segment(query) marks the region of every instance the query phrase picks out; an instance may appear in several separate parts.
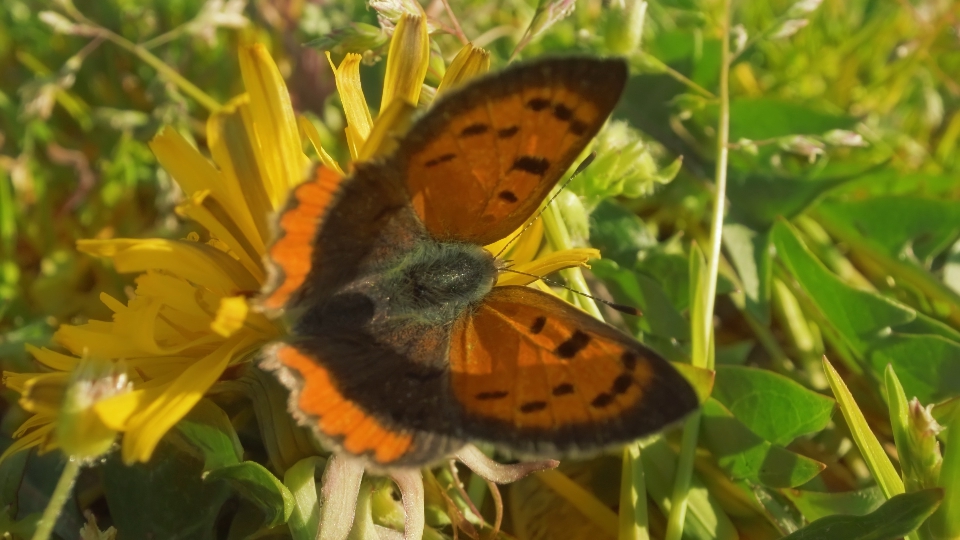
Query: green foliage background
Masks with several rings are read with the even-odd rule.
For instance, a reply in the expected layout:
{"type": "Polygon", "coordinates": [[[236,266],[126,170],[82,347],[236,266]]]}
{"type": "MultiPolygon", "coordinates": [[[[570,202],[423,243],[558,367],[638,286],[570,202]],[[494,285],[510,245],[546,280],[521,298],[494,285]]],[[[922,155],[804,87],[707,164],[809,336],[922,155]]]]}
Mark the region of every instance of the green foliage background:
{"type": "MultiPolygon", "coordinates": [[[[728,201],[715,316],[716,380],[711,399],[704,404],[684,538],[898,538],[959,537],[960,448],[946,444],[950,429],[936,434],[919,409],[895,408],[898,384],[906,399],[918,398],[942,425],[960,425],[955,402],[960,382],[960,6],[946,0],[913,1],[829,0],[808,13],[789,1],[732,2],[733,40],[744,47],[730,67],[731,114],[728,201]],[[889,491],[875,464],[886,460],[907,492],[889,491]],[[820,361],[826,354],[856,401],[852,407],[820,361]],[[809,22],[787,38],[776,36],[788,19],[809,22]],[[856,436],[861,427],[877,439],[872,447],[856,436]]],[[[110,317],[98,294],[122,298],[130,280],[73,248],[78,238],[181,237],[190,231],[171,211],[182,194],[156,163],[145,143],[164,125],[172,125],[204,148],[206,111],[129,52],[109,42],[57,32],[38,15],[57,6],[38,1],[6,0],[0,8],[0,362],[6,371],[36,370],[23,344],[47,345],[58,324],[110,317]]],[[[724,2],[705,0],[650,1],[640,50],[626,51],[634,74],[615,116],[631,127],[604,143],[619,160],[602,157],[570,186],[579,199],[563,209],[574,224],[584,209],[582,239],[605,254],[592,268],[593,289],[645,312],[639,320],[606,315],[674,361],[691,357],[690,315],[697,301],[696,249],[709,246],[724,2]],[[656,175],[678,155],[684,164],[672,183],[656,175]]],[[[107,0],[75,4],[90,20],[150,49],[163,61],[222,103],[242,91],[235,47],[255,39],[267,43],[287,80],[296,109],[322,121],[324,146],[335,156],[346,156],[342,118],[329,65],[317,49],[302,45],[318,39],[338,57],[348,50],[368,51],[363,76],[370,103],[379,103],[385,37],[377,29],[377,12],[360,1],[252,1],[242,9],[250,24],[241,29],[215,28],[211,21],[191,24],[204,5],[196,1],[107,0]]],[[[251,411],[223,403],[230,421],[212,422],[222,411],[190,418],[175,433],[194,441],[232,432],[231,439],[209,452],[242,469],[231,482],[202,481],[203,463],[174,443],[163,445],[152,463],[126,468],[114,456],[84,472],[55,532],[74,539],[90,510],[104,529],[114,524],[123,538],[199,538],[290,537],[272,475],[262,466],[265,451],[251,411]]],[[[609,534],[567,495],[530,477],[506,488],[506,533],[519,538],[594,538],[609,534]]],[[[61,456],[21,454],[0,466],[0,535],[26,539],[57,478],[61,456]]],[[[520,58],[560,52],[608,53],[623,48],[614,38],[618,1],[580,0],[573,12],[530,42],[520,58]]],[[[452,4],[466,34],[491,51],[494,71],[504,65],[537,9],[533,2],[467,0],[452,4]]],[[[679,432],[646,446],[639,461],[646,473],[651,537],[666,535],[679,432]]],[[[619,455],[563,464],[561,471],[621,515],[619,455]]],[[[25,417],[14,392],[3,392],[0,449],[25,417]]],[[[387,483],[379,483],[373,519],[383,526],[397,525],[387,483]]],[[[429,534],[453,537],[443,504],[428,500],[429,534]]],[[[459,44],[451,35],[434,35],[437,53],[449,60],[459,44]]],[[[489,519],[493,504],[476,482],[468,489],[489,519]]],[[[439,2],[429,11],[445,22],[439,2]]]]}

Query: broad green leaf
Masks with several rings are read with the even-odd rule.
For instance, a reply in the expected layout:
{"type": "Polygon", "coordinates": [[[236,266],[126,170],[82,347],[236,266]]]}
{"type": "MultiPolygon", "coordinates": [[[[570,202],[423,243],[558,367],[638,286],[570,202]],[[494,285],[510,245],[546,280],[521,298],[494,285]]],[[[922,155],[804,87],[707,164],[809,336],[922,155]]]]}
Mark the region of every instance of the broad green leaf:
{"type": "Polygon", "coordinates": [[[323,470],[327,460],[318,456],[312,456],[301,460],[288,469],[284,475],[283,483],[289,490],[294,499],[295,505],[292,510],[287,524],[294,540],[315,540],[319,529],[320,511],[315,475],[317,470],[323,470]]]}
{"type": "Polygon", "coordinates": [[[723,244],[740,279],[746,302],[746,310],[763,324],[768,324],[770,316],[770,285],[772,261],[768,231],[757,231],[738,223],[726,223],[723,229],[723,244]]]}
{"type": "Polygon", "coordinates": [[[644,315],[624,319],[632,327],[644,333],[681,341],[689,341],[689,323],[676,311],[663,290],[653,279],[640,273],[619,266],[614,261],[600,259],[591,262],[591,271],[611,287],[616,300],[621,303],[639,308],[644,315]]]}
{"type": "Polygon", "coordinates": [[[633,268],[637,261],[637,256],[640,251],[654,247],[657,240],[644,225],[640,218],[613,200],[603,200],[590,215],[590,242],[592,246],[600,250],[603,256],[603,260],[611,260],[624,268],[633,268]]]}
{"type": "Polygon", "coordinates": [[[818,207],[818,213],[825,215],[835,222],[857,230],[859,234],[880,247],[890,256],[902,259],[910,259],[925,267],[929,267],[931,261],[951,245],[960,234],[960,202],[942,199],[930,199],[901,195],[870,198],[856,201],[826,201],[818,207]]]}
{"type": "Polygon", "coordinates": [[[858,120],[852,116],[829,114],[797,103],[762,97],[735,99],[730,103],[730,140],[735,141],[740,139],[759,140],[769,139],[793,135],[819,135],[834,129],[851,129],[858,120]]]}
{"type": "Polygon", "coordinates": [[[835,515],[822,518],[802,529],[784,538],[783,540],[894,540],[910,533],[922,524],[924,520],[934,512],[940,503],[942,492],[938,488],[905,494],[900,494],[887,501],[872,513],[862,516],[835,515]]]}
{"type": "Polygon", "coordinates": [[[731,478],[751,480],[775,488],[795,487],[806,483],[826,467],[823,464],[765,441],[742,423],[716,399],[710,398],[702,404],[702,416],[700,435],[702,443],[717,459],[719,464],[731,478]]]}
{"type": "Polygon", "coordinates": [[[852,176],[846,176],[821,179],[808,179],[785,176],[776,176],[764,173],[735,173],[730,175],[727,193],[730,203],[728,223],[739,223],[759,232],[767,231],[778,219],[791,218],[799,214],[826,192],[851,180],[852,176]]]}
{"type": "MultiPolygon", "coordinates": [[[[694,471],[687,496],[687,511],[684,523],[684,537],[697,540],[734,540],[738,538],[736,529],[719,504],[694,471]]],[[[650,497],[666,516],[669,512],[675,473],[678,457],[663,437],[659,437],[653,442],[642,447],[640,457],[643,467],[647,491],[650,497]]]]}
{"type": "Polygon", "coordinates": [[[772,238],[777,250],[777,255],[823,315],[855,350],[864,353],[871,342],[891,327],[913,321],[916,316],[914,311],[877,294],[856,289],[844,283],[824,266],[802,243],[791,226],[786,221],[778,221],[773,229],[772,238]]]}
{"type": "Polygon", "coordinates": [[[880,443],[871,430],[848,388],[825,356],[823,362],[826,377],[850,430],[850,431],[874,478],[888,498],[904,493],[903,483],[889,458],[884,451],[880,443]]]}
{"type": "Polygon", "coordinates": [[[214,483],[218,480],[223,480],[239,493],[243,499],[253,504],[263,512],[263,528],[270,528],[287,522],[295,506],[295,501],[289,490],[274,475],[261,465],[255,462],[245,461],[240,463],[220,468],[206,474],[205,481],[209,483],[214,483]]]}
{"type": "Polygon", "coordinates": [[[206,483],[201,479],[203,462],[167,444],[161,444],[154,453],[150,462],[125,465],[117,452],[107,458],[103,467],[104,492],[114,525],[124,538],[215,538],[214,530],[222,505],[230,496],[230,490],[226,485],[206,483]]]}
{"type": "Polygon", "coordinates": [[[168,436],[170,442],[182,447],[182,443],[187,443],[185,449],[204,460],[204,471],[209,471],[238,463],[242,460],[243,450],[233,426],[227,414],[209,399],[203,399],[179,422],[168,436]]]}
{"type": "Polygon", "coordinates": [[[718,366],[714,388],[712,395],[752,431],[769,442],[780,445],[786,445],[800,435],[821,431],[829,423],[835,403],[832,399],[812,391],[786,377],[770,371],[750,367],[718,366]]]}
{"type": "MultiPolygon", "coordinates": [[[[28,457],[31,453],[28,451],[20,451],[5,458],[0,465],[0,508],[10,507],[14,516],[17,514],[18,506],[18,495],[24,475],[28,457]]],[[[5,436],[0,436],[0,453],[6,450],[13,441],[5,436]]]]}
{"type": "Polygon", "coordinates": [[[828,492],[808,491],[796,489],[786,489],[781,492],[790,499],[808,521],[814,521],[823,517],[840,514],[859,516],[866,515],[880,507],[887,500],[879,486],[872,486],[861,490],[842,492],[828,492]]]}
{"type": "Polygon", "coordinates": [[[888,364],[893,366],[908,398],[916,397],[923,403],[937,402],[948,397],[960,394],[960,344],[935,335],[904,335],[895,333],[876,342],[875,346],[869,353],[869,361],[875,373],[880,374],[888,364]]]}

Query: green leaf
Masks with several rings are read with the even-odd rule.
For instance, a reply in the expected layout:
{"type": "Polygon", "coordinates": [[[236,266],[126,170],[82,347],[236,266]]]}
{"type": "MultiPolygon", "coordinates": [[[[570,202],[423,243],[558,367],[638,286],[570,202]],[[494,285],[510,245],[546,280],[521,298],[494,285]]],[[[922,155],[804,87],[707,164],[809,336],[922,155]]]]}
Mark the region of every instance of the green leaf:
{"type": "Polygon", "coordinates": [[[769,324],[770,314],[770,286],[772,263],[769,232],[765,231],[759,232],[739,223],[726,223],[723,229],[723,244],[740,279],[746,302],[746,310],[762,324],[769,324]]]}
{"type": "Polygon", "coordinates": [[[614,289],[611,291],[618,302],[639,308],[644,314],[640,317],[624,318],[636,330],[662,337],[682,341],[689,341],[689,324],[674,308],[663,289],[651,278],[642,274],[619,266],[613,261],[601,259],[591,262],[591,271],[614,289]]]}
{"type": "Polygon", "coordinates": [[[182,442],[188,445],[186,449],[204,460],[204,471],[210,471],[238,463],[242,460],[243,450],[233,426],[227,414],[209,399],[203,399],[179,422],[168,436],[168,441],[180,446],[182,442]]]}
{"type": "MultiPolygon", "coordinates": [[[[687,511],[684,523],[684,537],[699,540],[734,540],[738,538],[737,531],[730,519],[698,476],[695,470],[692,475],[687,500],[687,511]]],[[[664,438],[660,437],[650,444],[643,446],[640,454],[647,491],[650,497],[666,516],[669,512],[678,457],[664,438]]]]}
{"type": "Polygon", "coordinates": [[[852,436],[874,478],[880,486],[885,495],[889,498],[904,492],[903,483],[893,465],[883,449],[879,441],[871,430],[848,388],[825,356],[823,362],[826,377],[850,430],[852,436]]]}
{"type": "Polygon", "coordinates": [[[246,500],[252,503],[263,512],[263,528],[270,528],[287,522],[295,506],[294,498],[288,489],[271,473],[261,465],[255,462],[246,461],[233,465],[223,467],[207,473],[204,479],[208,482],[214,482],[218,480],[224,480],[246,500]]]}
{"type": "Polygon", "coordinates": [[[778,218],[791,218],[799,214],[826,192],[850,180],[851,176],[814,180],[766,174],[751,174],[735,173],[730,175],[727,191],[730,205],[728,222],[742,224],[756,231],[765,231],[771,227],[778,218]]]}
{"type": "Polygon", "coordinates": [[[849,129],[855,126],[857,119],[850,116],[825,113],[800,104],[771,98],[745,98],[732,100],[730,104],[730,141],[742,139],[757,140],[770,139],[792,135],[819,135],[834,129],[849,129]]]}
{"type": "Polygon", "coordinates": [[[810,390],[788,378],[773,372],[756,368],[733,366],[718,366],[713,396],[752,431],[773,444],[786,445],[800,435],[821,431],[829,423],[834,407],[834,400],[810,390]]]}
{"type": "Polygon", "coordinates": [[[154,453],[150,463],[124,465],[117,451],[108,457],[103,467],[104,492],[114,525],[125,538],[182,538],[188,535],[195,538],[215,538],[214,530],[222,505],[231,495],[227,486],[202,482],[202,462],[186,453],[176,451],[174,445],[162,444],[154,453]]]}
{"type": "Polygon", "coordinates": [[[843,337],[847,343],[861,354],[865,352],[870,343],[891,327],[912,321],[916,316],[914,311],[886,298],[873,293],[856,289],[844,283],[818,260],[799,239],[792,227],[786,221],[780,221],[773,227],[772,238],[777,250],[777,255],[823,315],[843,337]]]}
{"type": "Polygon", "coordinates": [[[794,487],[804,484],[814,477],[825,468],[823,464],[765,441],[742,423],[716,399],[710,398],[702,404],[702,420],[700,433],[701,441],[717,459],[719,464],[731,478],[751,480],[774,488],[794,487]]]}
{"type": "Polygon", "coordinates": [[[883,249],[886,254],[901,259],[910,259],[928,269],[933,258],[944,252],[960,235],[960,202],[949,200],[924,198],[900,195],[871,198],[857,201],[826,201],[818,207],[818,211],[834,221],[856,230],[870,241],[883,249]]]}
{"type": "Polygon", "coordinates": [[[287,523],[294,540],[315,540],[319,529],[320,511],[315,475],[317,470],[323,470],[326,464],[326,459],[318,456],[312,456],[301,460],[288,469],[284,475],[283,483],[289,490],[294,499],[295,503],[287,523]]]}
{"type": "Polygon", "coordinates": [[[903,537],[916,529],[936,510],[942,497],[942,490],[932,489],[906,494],[900,494],[890,499],[873,512],[863,516],[834,515],[819,519],[806,527],[787,536],[782,540],[893,540],[903,537]]]}
{"type": "Polygon", "coordinates": [[[822,492],[793,489],[783,490],[783,494],[790,499],[808,521],[814,521],[823,517],[840,514],[859,516],[865,515],[879,508],[886,500],[881,489],[877,486],[872,486],[861,490],[842,492],[822,492]]]}
{"type": "Polygon", "coordinates": [[[938,336],[926,335],[903,335],[895,333],[879,341],[869,354],[869,362],[876,373],[882,373],[888,363],[894,367],[908,399],[915,397],[924,403],[935,402],[960,393],[960,344],[938,336]]]}
{"type": "Polygon", "coordinates": [[[640,218],[613,200],[603,200],[590,215],[590,242],[592,246],[600,250],[604,260],[610,260],[614,261],[623,268],[633,268],[637,261],[637,256],[640,251],[654,247],[656,243],[656,239],[644,225],[640,218]]]}

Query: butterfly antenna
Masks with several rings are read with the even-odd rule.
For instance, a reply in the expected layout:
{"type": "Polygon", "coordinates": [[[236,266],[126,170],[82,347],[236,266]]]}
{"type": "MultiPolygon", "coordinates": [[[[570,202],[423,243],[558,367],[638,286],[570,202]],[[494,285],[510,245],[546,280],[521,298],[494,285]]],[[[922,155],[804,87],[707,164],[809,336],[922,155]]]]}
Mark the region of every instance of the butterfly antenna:
{"type": "Polygon", "coordinates": [[[638,308],[608,301],[574,289],[568,286],[547,278],[528,273],[507,268],[502,268],[501,271],[514,273],[535,278],[549,285],[555,286],[566,289],[571,292],[591,299],[598,302],[602,303],[615,310],[633,316],[642,316],[642,312],[638,308]]]}
{"type": "Polygon", "coordinates": [[[556,192],[519,233],[512,238],[494,257],[498,258],[517,240],[521,237],[523,233],[533,225],[546,209],[567,186],[567,185],[592,163],[596,157],[596,151],[589,154],[578,166],[573,173],[560,187],[556,192]]]}

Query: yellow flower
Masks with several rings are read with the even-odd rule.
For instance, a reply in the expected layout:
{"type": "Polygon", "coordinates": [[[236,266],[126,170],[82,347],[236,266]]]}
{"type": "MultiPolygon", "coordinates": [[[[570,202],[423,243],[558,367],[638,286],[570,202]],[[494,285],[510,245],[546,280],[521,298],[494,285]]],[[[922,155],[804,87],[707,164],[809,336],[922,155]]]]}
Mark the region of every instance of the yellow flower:
{"type": "Polygon", "coordinates": [[[55,371],[43,374],[5,374],[8,386],[21,392],[24,408],[34,413],[17,432],[18,439],[4,455],[34,446],[47,450],[71,440],[73,448],[96,449],[106,433],[121,433],[121,455],[126,463],[148,460],[163,435],[192,409],[229,366],[249,361],[262,345],[282,335],[282,328],[247,306],[247,299],[259,291],[266,277],[262,261],[270,236],[269,218],[284,202],[289,188],[302,180],[307,164],[288,92],[276,66],[263,46],[257,45],[240,49],[241,72],[247,92],[212,114],[207,123],[207,137],[213,164],[176,131],[166,127],[150,144],[160,163],[177,182],[186,196],[176,211],[206,229],[205,237],[194,234],[183,240],[153,239],[86,240],[78,242],[78,250],[110,259],[119,272],[137,273],[135,294],[126,304],[103,293],[100,298],[114,313],[112,321],[91,321],[80,326],[65,325],[56,332],[55,340],[77,357],[68,356],[44,349],[29,350],[38,361],[55,371]],[[85,406],[70,408],[68,381],[79,368],[82,358],[125,360],[129,382],[124,391],[79,403],[85,406]],[[58,383],[66,389],[59,398],[39,399],[40,388],[55,388],[58,383]],[[62,428],[69,418],[73,426],[97,427],[83,430],[62,428]]]}

